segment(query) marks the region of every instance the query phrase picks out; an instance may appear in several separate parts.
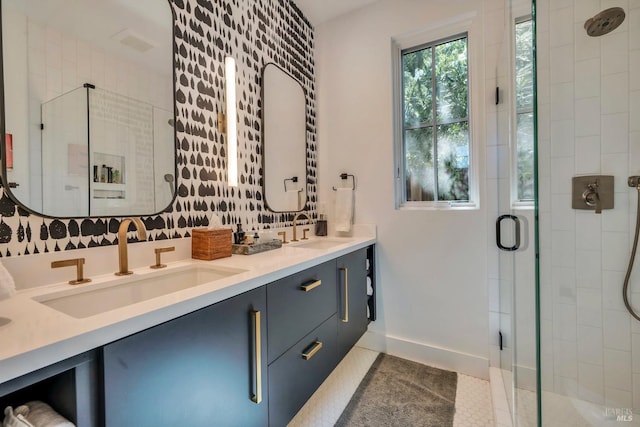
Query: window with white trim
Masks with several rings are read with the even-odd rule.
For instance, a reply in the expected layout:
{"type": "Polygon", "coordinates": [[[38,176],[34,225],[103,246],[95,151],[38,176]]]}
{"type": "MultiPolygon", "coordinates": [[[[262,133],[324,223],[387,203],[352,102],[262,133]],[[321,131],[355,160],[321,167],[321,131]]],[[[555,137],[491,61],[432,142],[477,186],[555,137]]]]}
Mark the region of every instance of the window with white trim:
{"type": "Polygon", "coordinates": [[[401,120],[402,138],[401,161],[398,168],[402,197],[400,202],[402,206],[430,205],[425,202],[467,203],[471,201],[470,192],[471,166],[470,157],[471,151],[470,125],[468,37],[466,32],[452,37],[401,50],[400,67],[400,89],[402,109],[401,120]]]}
{"type": "Polygon", "coordinates": [[[534,70],[533,59],[533,24],[530,16],[516,20],[515,25],[515,91],[516,167],[517,172],[516,195],[517,202],[532,202],[534,198],[534,93],[533,74],[534,70]]]}

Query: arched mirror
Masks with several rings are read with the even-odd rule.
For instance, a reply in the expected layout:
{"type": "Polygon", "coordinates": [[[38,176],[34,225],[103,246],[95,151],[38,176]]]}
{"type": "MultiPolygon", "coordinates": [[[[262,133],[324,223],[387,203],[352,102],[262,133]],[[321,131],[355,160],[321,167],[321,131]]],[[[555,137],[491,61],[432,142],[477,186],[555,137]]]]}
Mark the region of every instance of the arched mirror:
{"type": "Polygon", "coordinates": [[[69,217],[149,215],[162,211],[172,202],[175,192],[175,158],[173,44],[173,11],[168,1],[156,0],[1,0],[2,26],[3,104],[2,137],[2,181],[15,201],[30,210],[50,217],[69,217]]]}
{"type": "Polygon", "coordinates": [[[271,211],[280,212],[299,211],[305,209],[307,198],[306,159],[307,155],[306,136],[306,98],[304,90],[300,83],[277,65],[271,63],[266,65],[263,71],[263,120],[264,192],[266,204],[271,211]]]}

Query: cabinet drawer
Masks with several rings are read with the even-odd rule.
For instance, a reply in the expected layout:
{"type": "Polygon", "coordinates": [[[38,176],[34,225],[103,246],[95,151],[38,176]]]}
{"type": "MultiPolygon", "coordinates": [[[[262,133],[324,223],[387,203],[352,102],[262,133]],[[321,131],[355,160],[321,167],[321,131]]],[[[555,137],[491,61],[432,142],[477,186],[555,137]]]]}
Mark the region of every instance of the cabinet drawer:
{"type": "Polygon", "coordinates": [[[337,311],[336,302],[337,294],[335,261],[330,261],[272,283],[267,286],[268,334],[268,363],[270,363],[337,311]],[[306,285],[307,291],[303,290],[306,285]]]}
{"type": "Polygon", "coordinates": [[[337,362],[337,316],[333,316],[301,340],[269,366],[269,426],[285,426],[289,422],[336,366],[337,362]],[[307,359],[304,358],[303,353],[308,354],[307,359]],[[318,343],[322,343],[321,349],[320,347],[318,343]]]}

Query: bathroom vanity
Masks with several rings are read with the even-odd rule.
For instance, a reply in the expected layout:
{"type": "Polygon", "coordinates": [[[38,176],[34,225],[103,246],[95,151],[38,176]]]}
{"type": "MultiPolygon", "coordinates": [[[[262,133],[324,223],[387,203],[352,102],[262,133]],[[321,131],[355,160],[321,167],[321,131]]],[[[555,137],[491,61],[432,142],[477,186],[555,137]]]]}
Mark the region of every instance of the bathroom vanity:
{"type": "MultiPolygon", "coordinates": [[[[189,260],[167,268],[164,275],[176,274],[186,264],[233,269],[241,273],[118,309],[82,318],[74,318],[38,301],[63,285],[18,293],[15,303],[38,309],[30,318],[59,319],[60,324],[48,326],[57,331],[49,342],[31,343],[32,350],[8,358],[6,349],[1,351],[0,370],[6,378],[13,371],[14,377],[0,384],[0,406],[17,405],[33,399],[45,400],[63,415],[80,426],[143,426],[182,425],[187,419],[189,425],[285,426],[367,329],[367,275],[372,275],[375,236],[323,242],[325,249],[288,247],[253,256],[234,255],[230,258],[208,262],[189,260]],[[24,366],[42,366],[23,374],[15,367],[24,366]],[[77,329],[63,330],[75,323],[77,329]]],[[[16,319],[8,335],[33,325],[31,320],[16,319]]]]}

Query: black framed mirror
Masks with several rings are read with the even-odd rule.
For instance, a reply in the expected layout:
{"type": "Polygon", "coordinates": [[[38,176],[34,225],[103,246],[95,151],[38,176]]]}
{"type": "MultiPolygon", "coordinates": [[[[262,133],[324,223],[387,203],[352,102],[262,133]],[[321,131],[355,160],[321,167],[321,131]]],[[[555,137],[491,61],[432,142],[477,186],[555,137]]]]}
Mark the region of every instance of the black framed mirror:
{"type": "Polygon", "coordinates": [[[265,64],[262,76],[263,124],[263,154],[265,203],[270,210],[277,212],[289,212],[305,210],[307,202],[307,186],[306,93],[301,84],[291,75],[274,63],[265,64]]]}
{"type": "Polygon", "coordinates": [[[35,0],[1,0],[2,28],[2,120],[0,124],[0,151],[2,158],[2,181],[9,196],[27,210],[46,217],[75,218],[88,217],[153,215],[166,209],[174,200],[176,189],[176,151],[175,134],[173,9],[169,1],[141,0],[134,2],[118,0],[60,0],[52,3],[35,0]]]}

